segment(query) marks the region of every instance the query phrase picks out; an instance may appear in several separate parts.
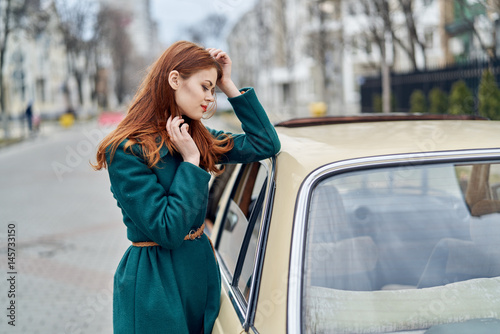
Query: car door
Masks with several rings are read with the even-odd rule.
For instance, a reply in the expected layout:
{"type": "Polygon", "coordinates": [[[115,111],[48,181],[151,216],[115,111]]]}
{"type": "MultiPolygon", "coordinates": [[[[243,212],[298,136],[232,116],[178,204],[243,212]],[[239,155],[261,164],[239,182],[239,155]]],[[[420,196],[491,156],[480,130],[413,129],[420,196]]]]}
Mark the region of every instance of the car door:
{"type": "Polygon", "coordinates": [[[232,176],[228,180],[220,197],[212,200],[218,200],[216,207],[214,226],[212,232],[213,239],[221,272],[222,289],[220,313],[214,327],[213,333],[239,333],[245,329],[254,333],[253,322],[255,307],[258,296],[259,281],[265,247],[266,236],[272,196],[272,165],[270,160],[262,161],[238,166],[232,169],[232,176]]]}

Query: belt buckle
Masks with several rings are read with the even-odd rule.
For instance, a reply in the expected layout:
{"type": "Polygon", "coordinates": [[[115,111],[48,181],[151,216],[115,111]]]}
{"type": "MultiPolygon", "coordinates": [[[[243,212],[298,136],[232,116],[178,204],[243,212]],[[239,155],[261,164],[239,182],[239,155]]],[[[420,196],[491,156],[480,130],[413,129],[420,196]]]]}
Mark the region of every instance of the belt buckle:
{"type": "Polygon", "coordinates": [[[201,236],[194,236],[193,238],[193,236],[197,231],[193,229],[192,228],[188,234],[188,236],[189,240],[193,240],[201,238],[201,236]]]}

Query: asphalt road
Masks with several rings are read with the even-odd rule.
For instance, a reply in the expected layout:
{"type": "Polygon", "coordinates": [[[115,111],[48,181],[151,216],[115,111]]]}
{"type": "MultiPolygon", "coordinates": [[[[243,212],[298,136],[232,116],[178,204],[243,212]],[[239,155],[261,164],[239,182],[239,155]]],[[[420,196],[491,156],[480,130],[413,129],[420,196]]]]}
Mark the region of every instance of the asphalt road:
{"type": "Polygon", "coordinates": [[[0,150],[0,310],[0,333],[112,333],[112,284],[114,272],[123,253],[129,245],[119,209],[109,190],[109,179],[106,171],[96,172],[89,166],[89,160],[94,159],[95,145],[107,132],[86,124],[40,136],[0,150]]]}
{"type": "MultiPolygon", "coordinates": [[[[57,129],[15,145],[0,149],[0,311],[0,333],[59,334],[100,333],[112,333],[112,285],[114,272],[124,252],[130,244],[126,237],[126,229],[122,222],[122,216],[110,191],[107,171],[94,171],[89,164],[90,160],[95,161],[95,146],[111,130],[98,128],[96,124],[79,124],[67,130],[57,129]]],[[[235,130],[234,126],[223,127],[227,122],[214,118],[205,123],[212,128],[235,130]]]]}

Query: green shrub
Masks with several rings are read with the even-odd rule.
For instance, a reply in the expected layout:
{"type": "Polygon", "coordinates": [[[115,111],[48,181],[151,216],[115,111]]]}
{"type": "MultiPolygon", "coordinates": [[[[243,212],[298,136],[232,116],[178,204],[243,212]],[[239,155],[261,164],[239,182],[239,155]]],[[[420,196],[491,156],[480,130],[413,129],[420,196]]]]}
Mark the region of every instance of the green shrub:
{"type": "MultiPolygon", "coordinates": [[[[372,97],[372,103],[373,111],[376,113],[382,113],[383,111],[383,105],[382,98],[381,94],[373,94],[372,97]]],[[[393,94],[391,94],[391,101],[390,112],[394,112],[396,110],[397,102],[393,94]]]]}
{"type": "Polygon", "coordinates": [[[380,94],[373,94],[372,97],[372,101],[373,111],[376,113],[382,113],[382,107],[383,109],[382,102],[382,98],[380,94]]]}
{"type": "Polygon", "coordinates": [[[446,114],[448,111],[448,97],[446,93],[441,89],[438,87],[434,87],[429,93],[429,112],[433,114],[446,114]]]}
{"type": "Polygon", "coordinates": [[[411,95],[410,98],[410,112],[413,113],[426,113],[427,111],[427,103],[426,98],[422,90],[414,90],[411,95]]]}
{"type": "Polygon", "coordinates": [[[479,105],[479,114],[490,119],[495,120],[500,120],[500,92],[498,88],[497,84],[493,75],[489,70],[485,70],[483,73],[480,84],[478,93],[479,105]]]}
{"type": "Polygon", "coordinates": [[[463,80],[461,80],[454,83],[451,89],[449,100],[449,113],[455,115],[469,115],[474,114],[474,98],[472,93],[463,80]]]}

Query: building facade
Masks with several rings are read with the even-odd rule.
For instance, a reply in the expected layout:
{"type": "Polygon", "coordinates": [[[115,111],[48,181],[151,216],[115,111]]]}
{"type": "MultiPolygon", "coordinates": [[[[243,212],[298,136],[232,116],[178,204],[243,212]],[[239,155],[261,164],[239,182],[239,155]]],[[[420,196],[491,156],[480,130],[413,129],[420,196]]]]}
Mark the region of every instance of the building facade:
{"type": "Polygon", "coordinates": [[[135,52],[140,56],[145,58],[148,62],[157,56],[161,51],[161,47],[158,41],[158,31],[157,24],[153,19],[151,15],[151,0],[98,0],[101,4],[113,8],[117,8],[128,14],[128,19],[124,26],[131,40],[135,52]]]}
{"type": "MultiPolygon", "coordinates": [[[[379,75],[384,62],[391,71],[400,73],[439,67],[459,61],[461,57],[469,59],[484,57],[485,53],[477,36],[483,37],[481,42],[493,45],[496,34],[498,20],[491,6],[486,10],[476,9],[471,12],[467,8],[465,21],[460,6],[461,0],[414,0],[410,11],[405,11],[399,0],[318,0],[314,1],[292,0],[260,0],[234,27],[228,39],[228,43],[240,85],[252,85],[256,87],[263,103],[276,120],[321,114],[322,105],[326,105],[326,115],[346,115],[360,113],[360,87],[365,77],[379,75]],[[387,4],[387,22],[382,12],[383,3],[387,4]],[[415,30],[412,36],[409,19],[413,20],[415,30]]],[[[491,0],[479,0],[486,3],[491,0]]]]}
{"type": "MultiPolygon", "coordinates": [[[[48,19],[45,29],[34,35],[24,30],[15,30],[9,36],[7,52],[5,57],[4,72],[4,82],[6,109],[10,119],[17,119],[23,116],[28,103],[33,103],[34,113],[44,118],[55,118],[73,106],[78,106],[75,85],[69,73],[67,52],[60,26],[59,16],[54,4],[50,3],[45,9],[48,19]]],[[[92,109],[90,99],[84,99],[82,108],[92,109]]],[[[88,85],[88,78],[82,78],[83,86],[88,85]]],[[[88,86],[82,89],[87,90],[88,86]]]]}
{"type": "MultiPolygon", "coordinates": [[[[95,115],[101,110],[119,108],[114,87],[117,80],[114,69],[111,45],[107,45],[105,39],[97,39],[99,44],[90,52],[73,52],[68,48],[61,26],[61,14],[54,1],[48,0],[37,3],[35,15],[43,13],[45,20],[42,28],[37,33],[27,29],[16,29],[9,35],[3,70],[4,76],[5,108],[9,119],[13,120],[22,119],[28,103],[33,103],[33,113],[45,119],[56,119],[65,112],[74,112],[78,117],[85,118],[95,115]]],[[[141,58],[141,64],[149,62],[157,56],[160,48],[157,37],[156,25],[150,14],[150,1],[124,1],[102,0],[101,6],[105,3],[123,8],[130,12],[130,21],[127,26],[132,44],[131,52],[141,58]]]]}

